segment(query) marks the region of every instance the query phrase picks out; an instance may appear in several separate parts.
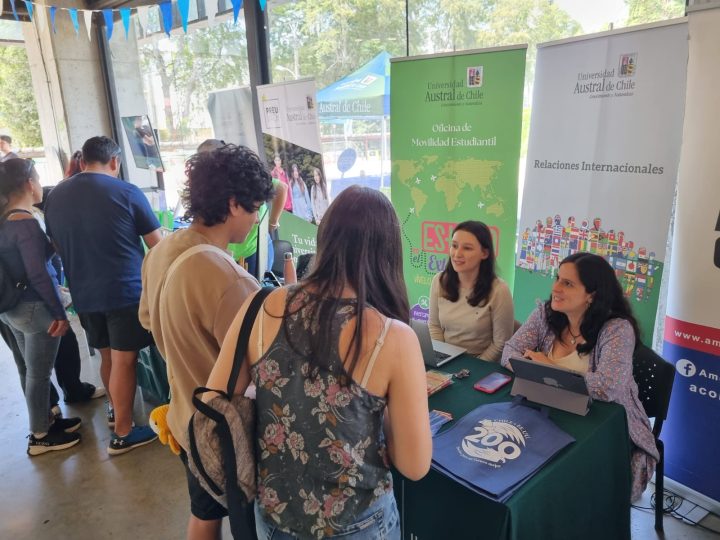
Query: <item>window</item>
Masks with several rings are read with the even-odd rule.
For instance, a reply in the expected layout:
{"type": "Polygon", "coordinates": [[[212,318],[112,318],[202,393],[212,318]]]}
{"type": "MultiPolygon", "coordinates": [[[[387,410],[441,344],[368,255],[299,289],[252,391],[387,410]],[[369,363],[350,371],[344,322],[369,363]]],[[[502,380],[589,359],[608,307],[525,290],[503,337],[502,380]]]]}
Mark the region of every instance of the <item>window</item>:
{"type": "MultiPolygon", "coordinates": [[[[218,92],[247,87],[249,83],[246,37],[242,12],[234,23],[232,10],[218,13],[210,25],[204,11],[204,3],[191,2],[187,34],[183,31],[176,4],[172,3],[174,12],[173,27],[170,37],[161,29],[160,10],[152,7],[148,10],[147,28],[142,28],[137,15],[133,14],[130,41],[126,42],[120,32],[109,42],[121,127],[126,147],[126,159],[130,180],[144,188],[156,186],[152,166],[161,167],[157,162],[144,163],[130,157],[133,153],[127,131],[132,119],[141,124],[136,118],[146,116],[157,137],[168,208],[174,209],[185,179],[184,162],[204,140],[216,137],[219,122],[227,122],[227,117],[212,117],[209,106],[218,92]],[[143,165],[152,167],[145,171],[143,165]]],[[[237,138],[227,138],[228,142],[243,143],[237,138]]],[[[220,1],[222,10],[225,3],[220,1]]]]}

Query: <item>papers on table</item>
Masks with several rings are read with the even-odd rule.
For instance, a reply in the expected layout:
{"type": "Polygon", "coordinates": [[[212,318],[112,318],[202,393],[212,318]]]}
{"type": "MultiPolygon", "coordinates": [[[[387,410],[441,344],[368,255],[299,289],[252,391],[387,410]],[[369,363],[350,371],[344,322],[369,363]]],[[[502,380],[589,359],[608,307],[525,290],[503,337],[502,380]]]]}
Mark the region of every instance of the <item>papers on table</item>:
{"type": "Polygon", "coordinates": [[[427,390],[427,395],[430,396],[438,392],[453,383],[453,375],[434,370],[429,370],[426,372],[427,390]]]}
{"type": "Polygon", "coordinates": [[[431,435],[434,437],[438,432],[443,425],[453,420],[453,418],[451,414],[447,412],[437,410],[433,410],[429,412],[430,421],[431,435]]]}

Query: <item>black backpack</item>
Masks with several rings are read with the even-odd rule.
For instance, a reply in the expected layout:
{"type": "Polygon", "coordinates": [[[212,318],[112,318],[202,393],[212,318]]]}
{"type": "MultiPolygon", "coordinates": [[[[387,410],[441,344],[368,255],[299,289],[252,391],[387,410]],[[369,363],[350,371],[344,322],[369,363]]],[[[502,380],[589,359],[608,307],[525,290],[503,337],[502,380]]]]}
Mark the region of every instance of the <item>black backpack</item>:
{"type": "Polygon", "coordinates": [[[189,444],[188,463],[190,470],[210,495],[228,510],[231,531],[234,538],[251,540],[256,538],[253,500],[256,494],[255,425],[255,401],[242,395],[233,395],[234,390],[247,349],[251,331],[257,315],[266,297],[273,289],[264,287],[255,296],[249,306],[240,329],[233,364],[226,391],[212,390],[201,386],[193,392],[193,403],[197,409],[190,420],[188,431],[189,444]],[[219,394],[206,403],[199,398],[206,392],[215,392],[219,394]]]}
{"type": "MultiPolygon", "coordinates": [[[[27,285],[23,282],[16,279],[8,272],[4,264],[0,259],[0,314],[12,309],[19,303],[23,292],[27,289],[27,285]]],[[[31,213],[25,210],[12,210],[0,218],[0,227],[4,225],[10,215],[17,213],[31,213]]]]}

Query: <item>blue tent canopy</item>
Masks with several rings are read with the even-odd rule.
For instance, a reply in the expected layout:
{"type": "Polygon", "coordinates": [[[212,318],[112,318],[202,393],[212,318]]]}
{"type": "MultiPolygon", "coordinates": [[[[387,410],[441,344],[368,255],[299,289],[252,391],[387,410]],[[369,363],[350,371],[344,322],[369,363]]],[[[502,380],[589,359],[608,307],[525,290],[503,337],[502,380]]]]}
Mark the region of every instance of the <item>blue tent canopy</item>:
{"type": "Polygon", "coordinates": [[[318,91],[317,98],[320,118],[359,118],[373,116],[387,116],[389,112],[390,80],[390,54],[383,51],[359,69],[340,80],[318,91]]]}

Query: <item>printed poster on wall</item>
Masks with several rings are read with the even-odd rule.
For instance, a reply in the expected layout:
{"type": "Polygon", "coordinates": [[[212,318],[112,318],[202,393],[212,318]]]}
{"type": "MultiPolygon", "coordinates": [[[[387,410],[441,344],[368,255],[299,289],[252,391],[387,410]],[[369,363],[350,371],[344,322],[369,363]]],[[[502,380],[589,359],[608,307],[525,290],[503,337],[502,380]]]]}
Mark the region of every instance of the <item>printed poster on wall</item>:
{"type": "Polygon", "coordinates": [[[458,223],[467,220],[478,220],[487,224],[493,233],[498,273],[512,288],[517,207],[517,181],[519,160],[526,45],[511,47],[424,57],[391,59],[391,111],[392,201],[402,226],[405,278],[408,289],[412,318],[427,321],[429,310],[429,287],[434,274],[443,270],[447,263],[453,227],[458,223]]]}
{"type": "MultiPolygon", "coordinates": [[[[289,187],[285,210],[309,224],[319,224],[328,204],[318,125],[318,114],[316,100],[316,87],[314,79],[303,79],[276,84],[257,86],[257,92],[265,156],[273,177],[284,183],[289,187]]],[[[280,239],[290,240],[292,235],[302,235],[301,242],[307,245],[315,241],[316,227],[289,228],[281,226],[278,232],[280,239]]]]}
{"type": "Polygon", "coordinates": [[[611,263],[641,326],[644,340],[649,344],[652,340],[681,144],[688,48],[687,24],[677,23],[550,44],[538,48],[525,183],[518,237],[514,299],[517,319],[523,321],[536,306],[536,301],[548,299],[560,260],[577,251],[589,251],[603,256],[611,263]]]}
{"type": "Polygon", "coordinates": [[[717,174],[720,169],[720,153],[717,148],[720,137],[720,103],[717,98],[717,89],[720,84],[720,65],[717,60],[717,52],[720,48],[720,9],[712,9],[689,14],[690,50],[688,69],[688,82],[682,153],[680,162],[667,310],[665,322],[663,357],[676,365],[676,373],[667,420],[663,426],[662,437],[665,441],[665,473],[667,477],[684,485],[714,501],[714,505],[701,504],[707,508],[720,507],[720,437],[717,426],[720,410],[720,185],[717,174]]]}

